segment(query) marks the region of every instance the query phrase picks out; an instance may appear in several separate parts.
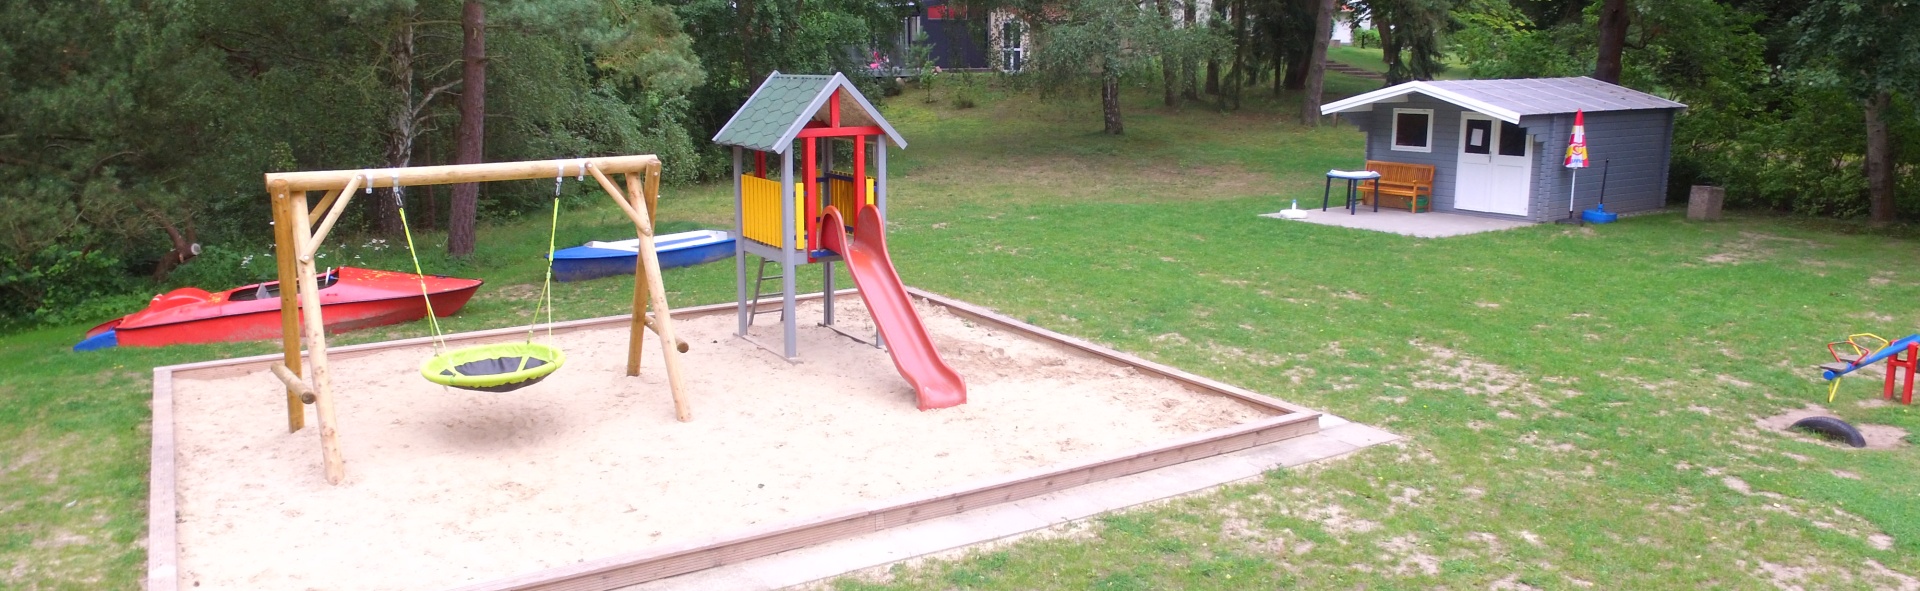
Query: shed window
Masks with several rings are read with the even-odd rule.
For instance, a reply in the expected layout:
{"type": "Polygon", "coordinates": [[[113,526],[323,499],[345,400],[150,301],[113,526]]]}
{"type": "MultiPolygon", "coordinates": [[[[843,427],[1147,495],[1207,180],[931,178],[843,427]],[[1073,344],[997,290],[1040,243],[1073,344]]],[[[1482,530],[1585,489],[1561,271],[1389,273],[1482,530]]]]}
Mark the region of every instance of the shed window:
{"type": "Polygon", "coordinates": [[[1392,150],[1400,151],[1431,152],[1433,109],[1394,109],[1393,138],[1392,150]]]}
{"type": "Polygon", "coordinates": [[[1513,123],[1502,121],[1500,127],[1499,154],[1503,156],[1527,156],[1528,136],[1525,129],[1513,123]]]}

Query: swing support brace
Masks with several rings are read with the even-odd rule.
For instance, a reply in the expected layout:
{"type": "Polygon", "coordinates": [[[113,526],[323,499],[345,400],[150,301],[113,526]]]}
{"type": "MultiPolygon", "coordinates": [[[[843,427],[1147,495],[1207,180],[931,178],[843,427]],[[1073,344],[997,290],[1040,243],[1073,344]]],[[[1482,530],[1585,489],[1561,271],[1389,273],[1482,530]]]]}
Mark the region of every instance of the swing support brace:
{"type": "Polygon", "coordinates": [[[660,177],[660,160],[652,155],[361,170],[348,170],[268,173],[264,180],[272,201],[276,259],[281,285],[298,285],[298,289],[281,289],[283,363],[275,365],[275,374],[285,382],[289,432],[305,428],[304,401],[313,404],[318,419],[325,476],[330,485],[344,481],[345,469],[340,447],[315,264],[316,254],[343,209],[352,202],[352,192],[365,189],[553,178],[557,170],[590,174],[634,223],[640,240],[628,360],[628,376],[639,375],[643,330],[651,330],[668,346],[661,348],[678,419],[687,422],[692,418],[685,393],[679,355],[687,346],[676,336],[652,240],[660,177]],[[607,175],[625,174],[626,188],[623,192],[607,175]],[[309,192],[325,192],[309,211],[309,192]],[[303,335],[308,348],[304,361],[300,349],[303,335]],[[300,378],[305,365],[306,381],[300,378]]]}

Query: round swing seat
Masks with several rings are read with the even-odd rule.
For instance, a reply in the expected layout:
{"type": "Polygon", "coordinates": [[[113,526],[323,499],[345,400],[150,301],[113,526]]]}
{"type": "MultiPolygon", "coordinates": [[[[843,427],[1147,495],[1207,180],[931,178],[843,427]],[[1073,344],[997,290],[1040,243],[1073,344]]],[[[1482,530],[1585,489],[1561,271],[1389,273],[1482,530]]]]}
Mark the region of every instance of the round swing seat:
{"type": "Polygon", "coordinates": [[[488,392],[507,392],[530,386],[544,379],[564,364],[565,356],[558,348],[543,344],[521,342],[481,345],[448,351],[427,360],[421,367],[421,373],[427,380],[449,387],[488,392]]]}

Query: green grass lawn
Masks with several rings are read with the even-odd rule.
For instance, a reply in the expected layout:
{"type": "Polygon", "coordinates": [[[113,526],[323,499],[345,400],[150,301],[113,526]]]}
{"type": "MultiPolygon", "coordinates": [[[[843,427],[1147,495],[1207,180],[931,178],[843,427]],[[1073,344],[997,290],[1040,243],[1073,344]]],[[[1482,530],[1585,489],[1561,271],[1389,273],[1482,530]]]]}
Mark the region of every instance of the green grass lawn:
{"type": "MultiPolygon", "coordinates": [[[[1375,73],[1383,74],[1388,70],[1382,56],[1383,52],[1379,47],[1361,48],[1350,44],[1328,48],[1328,60],[1342,63],[1375,73]]],[[[1467,79],[1468,77],[1465,65],[1454,56],[1447,56],[1444,61],[1448,66],[1447,70],[1437,75],[1436,79],[1444,80],[1467,79]]]]}
{"type": "MultiPolygon", "coordinates": [[[[1755,419],[1825,400],[1814,371],[1825,341],[1863,330],[1896,337],[1920,330],[1920,251],[1913,240],[1867,233],[1852,225],[1748,215],[1703,225],[1662,213],[1586,229],[1546,226],[1432,241],[1260,218],[1290,198],[1318,197],[1324,169],[1359,165],[1361,139],[1350,126],[1305,129],[1288,122],[1294,105],[1254,102],[1238,113],[1152,107],[1150,88],[1128,95],[1127,136],[1105,137],[1091,97],[1036,98],[988,88],[974,110],[898,96],[885,109],[912,146],[894,154],[889,242],[905,282],[996,308],[1017,318],[1401,434],[1406,442],[1105,518],[1071,531],[831,582],[835,589],[1489,589],[1899,588],[1920,570],[1920,460],[1912,448],[1861,452],[1757,427],[1755,419]]],[[[150,373],[152,366],[274,351],[270,343],[68,353],[84,325],[0,335],[0,521],[0,589],[136,589],[143,572],[150,373]]],[[[449,326],[457,331],[524,323],[540,276],[546,221],[483,227],[481,252],[471,261],[424,260],[431,272],[482,276],[491,282],[449,326]]],[[[660,203],[667,230],[731,224],[726,186],[669,189],[660,203]]],[[[1920,416],[1905,406],[1872,404],[1879,384],[1862,378],[1844,384],[1833,410],[1849,420],[1920,431],[1920,416]]],[[[558,309],[566,319],[624,313],[630,279],[561,285],[558,309]]],[[[668,271],[671,300],[683,306],[732,300],[731,264],[668,271]]],[[[562,214],[561,244],[618,235],[625,218],[593,201],[562,214]]],[[[327,259],[402,269],[405,253],[377,247],[335,247],[327,259]]],[[[419,324],[342,335],[341,343],[424,335],[419,324]]],[[[1369,84],[1336,76],[1334,93],[1355,93],[1369,84]]]]}

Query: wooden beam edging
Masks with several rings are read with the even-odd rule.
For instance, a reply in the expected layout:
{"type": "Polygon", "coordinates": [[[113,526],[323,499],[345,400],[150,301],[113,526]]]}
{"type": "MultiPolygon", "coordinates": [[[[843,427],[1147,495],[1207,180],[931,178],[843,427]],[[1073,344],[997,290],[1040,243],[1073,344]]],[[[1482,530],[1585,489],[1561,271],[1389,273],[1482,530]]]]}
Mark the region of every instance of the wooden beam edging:
{"type": "Polygon", "coordinates": [[[980,306],[912,287],[905,287],[910,295],[947,307],[958,315],[998,325],[1005,329],[1028,333],[1110,361],[1143,369],[1155,375],[1200,388],[1210,390],[1262,406],[1275,407],[1289,412],[1314,413],[1318,411],[1290,403],[1209,378],[1151,361],[1107,347],[1024,322],[980,306]]]}
{"type": "Polygon", "coordinates": [[[454,588],[450,591],[605,591],[729,564],[935,518],[953,515],[971,509],[996,505],[1318,432],[1318,413],[1291,413],[1144,446],[1089,461],[1031,469],[909,496],[887,499],[810,518],[748,529],[743,532],[686,542],[454,588]]]}
{"type": "MultiPolygon", "coordinates": [[[[1083,461],[1026,470],[912,496],[884,500],[806,519],[753,528],[731,534],[644,550],[457,588],[455,591],[557,590],[606,590],[738,562],[825,542],[1025,498],[1319,432],[1318,412],[1013,319],[978,306],[908,286],[907,293],[967,317],[1052,342],[1282,414],[1083,461]]],[[[260,369],[285,359],[282,353],[155,367],[148,537],[148,591],[178,591],[178,556],[175,428],[173,418],[173,377],[192,373],[260,369]]],[[[373,354],[392,349],[432,345],[432,336],[331,348],[335,360],[373,354]]],[[[554,333],[628,326],[631,314],[555,323],[554,333]]],[[[505,327],[446,336],[448,343],[523,336],[525,327],[505,327]]],[[[674,317],[688,318],[736,312],[737,301],[672,310],[674,317]]],[[[822,292],[797,296],[800,301],[823,298],[822,292]]],[[[756,307],[777,308],[781,302],[768,302],[756,307]]],[[[858,293],[850,289],[836,291],[836,295],[858,293]]]]}
{"type": "MultiPolygon", "coordinates": [[[[173,418],[172,369],[163,367],[154,369],[154,383],[151,413],[151,455],[149,485],[149,508],[147,541],[147,591],[178,591],[178,550],[175,424],[173,418]]],[[[277,354],[262,357],[279,358],[277,354]]]]}

